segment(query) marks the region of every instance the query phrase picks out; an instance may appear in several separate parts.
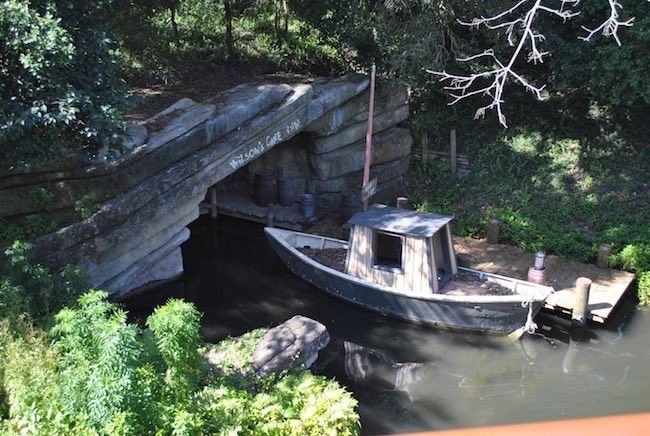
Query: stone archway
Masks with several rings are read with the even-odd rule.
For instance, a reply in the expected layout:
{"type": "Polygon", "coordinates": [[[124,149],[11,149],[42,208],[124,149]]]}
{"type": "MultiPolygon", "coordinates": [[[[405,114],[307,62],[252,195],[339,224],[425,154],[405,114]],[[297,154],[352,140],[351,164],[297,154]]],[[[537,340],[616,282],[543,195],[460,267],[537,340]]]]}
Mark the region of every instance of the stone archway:
{"type": "MultiPolygon", "coordinates": [[[[73,163],[66,166],[0,170],[0,217],[10,219],[39,211],[40,206],[33,201],[33,190],[43,187],[54,194],[57,213],[65,217],[74,206],[75,200],[91,193],[102,207],[88,218],[38,239],[35,244],[37,259],[54,268],[60,268],[67,264],[77,264],[89,277],[91,286],[103,288],[115,294],[122,294],[147,284],[176,277],[183,271],[180,246],[189,236],[187,225],[198,217],[199,207],[209,187],[264,155],[266,160],[279,159],[283,147],[274,148],[304,131],[312,138],[305,146],[304,155],[310,169],[308,174],[322,204],[334,203],[349,179],[357,176],[363,165],[363,140],[367,118],[367,78],[352,74],[336,79],[318,78],[299,84],[241,85],[200,103],[185,98],[140,125],[132,125],[124,142],[126,153],[115,159],[98,158],[95,162],[73,163]]],[[[408,130],[395,126],[408,117],[407,92],[403,87],[379,85],[377,94],[373,162],[373,170],[382,183],[389,183],[407,171],[412,140],[408,130]]]]}

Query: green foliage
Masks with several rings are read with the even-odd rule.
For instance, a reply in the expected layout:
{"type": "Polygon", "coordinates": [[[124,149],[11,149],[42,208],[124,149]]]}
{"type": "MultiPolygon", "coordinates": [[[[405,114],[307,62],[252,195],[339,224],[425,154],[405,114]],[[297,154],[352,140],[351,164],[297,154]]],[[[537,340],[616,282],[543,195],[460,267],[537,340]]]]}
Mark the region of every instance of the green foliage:
{"type": "Polygon", "coordinates": [[[51,316],[65,305],[74,301],[82,292],[84,281],[79,272],[71,268],[66,268],[60,273],[54,274],[41,265],[34,265],[29,259],[30,245],[17,241],[5,251],[5,256],[0,263],[0,319],[7,318],[11,324],[23,316],[27,316],[38,325],[45,325],[49,323],[51,316]]]}
{"type": "Polygon", "coordinates": [[[125,312],[107,301],[105,293],[91,291],[80,298],[77,307],[62,310],[56,317],[56,323],[50,333],[53,340],[53,349],[57,356],[56,378],[62,380],[50,388],[53,396],[60,399],[59,412],[70,419],[75,425],[82,425],[99,431],[115,424],[113,420],[117,413],[122,413],[122,424],[134,429],[138,425],[136,420],[139,403],[138,393],[134,388],[137,384],[139,358],[142,351],[137,338],[138,330],[135,325],[127,324],[125,312]]]}
{"type": "Polygon", "coordinates": [[[30,330],[17,337],[12,336],[6,322],[0,323],[0,363],[0,377],[4,371],[5,403],[3,429],[5,434],[180,434],[290,434],[294,435],[355,434],[358,430],[358,417],[354,410],[357,402],[335,382],[301,371],[263,377],[256,377],[250,369],[250,356],[255,343],[264,332],[260,330],[246,335],[242,339],[225,341],[215,347],[226,357],[218,371],[206,372],[199,351],[204,344],[199,340],[199,314],[193,306],[180,300],[171,300],[148,318],[146,324],[149,328],[143,332],[135,325],[127,322],[125,312],[106,300],[107,293],[91,291],[79,298],[75,307],[62,310],[56,317],[56,323],[48,336],[37,330],[30,330]]]}
{"type": "Polygon", "coordinates": [[[51,324],[53,315],[65,305],[75,300],[84,288],[83,279],[77,271],[71,268],[66,268],[60,274],[53,274],[46,268],[40,265],[33,265],[29,260],[29,245],[19,242],[15,243],[4,252],[4,258],[0,259],[0,416],[8,412],[5,398],[4,367],[9,358],[5,355],[11,350],[19,350],[10,346],[14,340],[21,337],[29,338],[40,333],[32,327],[32,323],[38,326],[47,326],[51,324]]]}
{"type": "Polygon", "coordinates": [[[42,187],[35,189],[31,192],[31,195],[36,202],[42,209],[47,211],[51,210],[52,205],[54,198],[54,194],[50,191],[42,187]]]}
{"type": "Polygon", "coordinates": [[[53,219],[45,215],[39,214],[31,214],[26,216],[20,222],[9,224],[5,224],[0,220],[2,227],[0,230],[0,246],[4,243],[10,243],[17,240],[30,241],[57,229],[58,225],[53,219]]]}
{"type": "Polygon", "coordinates": [[[638,291],[637,293],[640,303],[645,306],[650,306],[650,271],[644,271],[638,275],[637,279],[638,291]]]}
{"type": "Polygon", "coordinates": [[[10,165],[17,165],[62,159],[71,156],[96,156],[100,150],[117,144],[121,115],[126,106],[125,88],[115,75],[116,60],[111,52],[110,41],[102,29],[112,0],[89,0],[82,2],[63,0],[3,0],[0,4],[0,123],[0,161],[10,165]]]}
{"type": "Polygon", "coordinates": [[[98,210],[99,206],[95,201],[94,195],[90,194],[86,194],[76,201],[74,208],[79,215],[80,219],[86,219],[92,215],[98,210]]]}
{"type": "Polygon", "coordinates": [[[256,376],[252,370],[250,359],[255,345],[265,332],[260,328],[237,338],[224,340],[213,347],[213,352],[220,357],[219,371],[210,375],[217,387],[209,387],[204,390],[201,397],[210,413],[206,421],[211,432],[272,435],[280,434],[285,435],[346,435],[355,434],[359,432],[358,417],[354,411],[357,404],[350,394],[335,382],[306,371],[293,371],[261,377],[256,376]]]}
{"type": "Polygon", "coordinates": [[[229,53],[224,1],[204,0],[176,2],[175,18],[178,35],[170,24],[169,2],[152,0],[144,2],[122,2],[111,19],[110,25],[119,45],[119,54],[124,60],[121,74],[133,81],[161,81],[166,84],[185,78],[190,79],[226,62],[231,65],[241,65],[242,69],[247,69],[250,63],[261,65],[264,71],[269,71],[277,68],[301,72],[308,71],[326,74],[341,67],[340,58],[337,51],[320,31],[293,11],[291,7],[285,14],[279,1],[229,0],[233,16],[232,25],[233,47],[234,53],[229,53]]]}
{"type": "Polygon", "coordinates": [[[650,238],[650,227],[647,220],[648,205],[643,196],[648,158],[647,153],[628,141],[620,140],[612,141],[612,136],[591,139],[557,134],[543,135],[536,130],[523,127],[494,137],[484,134],[475,138],[473,131],[459,129],[459,142],[466,144],[471,167],[470,174],[460,178],[450,176],[447,165],[418,169],[411,183],[411,197],[426,210],[453,213],[456,217],[455,233],[483,238],[487,221],[493,217],[503,222],[499,239],[532,252],[540,249],[579,261],[595,260],[598,244],[613,243],[615,265],[638,272],[647,270],[647,242],[650,238]],[[599,142],[610,141],[607,146],[599,142]],[[631,243],[633,248],[624,248],[631,243]]]}
{"type": "Polygon", "coordinates": [[[171,299],[164,306],[157,308],[147,320],[147,325],[151,331],[157,347],[157,351],[162,359],[166,368],[165,372],[166,392],[167,400],[176,406],[187,403],[197,389],[200,377],[203,372],[201,357],[198,349],[202,345],[199,335],[199,326],[200,314],[193,305],[177,299],[171,299]]]}
{"type": "Polygon", "coordinates": [[[561,26],[546,24],[547,47],[554,54],[548,65],[554,81],[553,87],[560,90],[577,91],[602,104],[617,106],[619,110],[635,108],[640,104],[650,105],[650,78],[647,73],[647,66],[643,54],[650,43],[650,18],[647,13],[647,5],[642,1],[630,1],[623,4],[621,19],[625,20],[634,16],[634,26],[618,30],[622,43],[620,47],[610,38],[599,37],[587,43],[571,36],[583,34],[579,26],[585,23],[600,23],[609,13],[607,2],[588,2],[581,6],[580,19],[571,21],[561,26]]]}
{"type": "Polygon", "coordinates": [[[639,273],[646,271],[650,271],[650,243],[631,244],[627,245],[618,253],[611,258],[611,262],[613,265],[621,267],[627,270],[639,273]]]}

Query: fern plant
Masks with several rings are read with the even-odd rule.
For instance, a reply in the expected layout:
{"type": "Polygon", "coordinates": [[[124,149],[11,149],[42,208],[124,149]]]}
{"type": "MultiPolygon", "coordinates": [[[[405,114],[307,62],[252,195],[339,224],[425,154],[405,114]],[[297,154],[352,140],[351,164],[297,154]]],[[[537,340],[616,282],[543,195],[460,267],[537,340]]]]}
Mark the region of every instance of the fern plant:
{"type": "Polygon", "coordinates": [[[217,345],[217,352],[225,357],[219,371],[206,372],[200,352],[206,347],[199,337],[199,313],[192,304],[179,300],[171,300],[154,312],[146,321],[147,329],[143,331],[137,325],[128,323],[126,313],[118,306],[107,301],[106,292],[90,291],[82,296],[74,307],[62,310],[55,318],[55,325],[47,335],[36,328],[14,339],[0,332],[0,340],[6,363],[4,381],[10,417],[0,427],[4,434],[166,434],[182,435],[205,434],[283,434],[294,435],[353,434],[358,431],[358,417],[355,411],[356,401],[334,381],[302,371],[259,377],[250,370],[250,358],[253,347],[264,332],[259,330],[246,335],[241,340],[229,340],[217,345]]]}

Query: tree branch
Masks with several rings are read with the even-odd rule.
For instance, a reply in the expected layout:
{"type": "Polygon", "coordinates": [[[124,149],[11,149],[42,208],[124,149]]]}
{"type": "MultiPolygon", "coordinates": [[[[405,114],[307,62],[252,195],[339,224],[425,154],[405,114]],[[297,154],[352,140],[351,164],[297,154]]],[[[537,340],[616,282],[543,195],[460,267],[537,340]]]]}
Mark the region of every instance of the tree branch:
{"type": "MultiPolygon", "coordinates": [[[[453,105],[464,99],[477,95],[491,97],[490,103],[477,109],[474,118],[482,118],[487,110],[495,110],[501,124],[507,128],[506,118],[502,111],[503,94],[507,81],[511,80],[520,85],[540,99],[544,86],[536,86],[514,70],[514,66],[517,60],[523,57],[527,48],[526,60],[534,64],[541,63],[549,53],[541,49],[540,44],[545,40],[545,36],[532,27],[539,13],[544,13],[556,16],[565,22],[581,14],[575,8],[579,7],[582,0],[520,0],[511,7],[492,16],[474,18],[470,21],[457,21],[463,25],[474,28],[483,26],[491,30],[504,28],[508,44],[514,48],[507,62],[502,62],[491,49],[475,55],[456,59],[460,62],[469,62],[489,57],[497,66],[484,72],[467,75],[458,75],[437,71],[427,70],[427,72],[439,76],[439,81],[449,83],[442,88],[448,91],[452,99],[449,105],[453,105]],[[481,85],[487,79],[487,84],[481,85]]],[[[632,26],[634,17],[622,22],[619,18],[619,11],[623,7],[615,0],[607,0],[610,7],[610,17],[593,29],[582,26],[589,33],[578,38],[588,41],[597,33],[613,37],[619,46],[621,44],[617,33],[620,26],[632,26]]]]}

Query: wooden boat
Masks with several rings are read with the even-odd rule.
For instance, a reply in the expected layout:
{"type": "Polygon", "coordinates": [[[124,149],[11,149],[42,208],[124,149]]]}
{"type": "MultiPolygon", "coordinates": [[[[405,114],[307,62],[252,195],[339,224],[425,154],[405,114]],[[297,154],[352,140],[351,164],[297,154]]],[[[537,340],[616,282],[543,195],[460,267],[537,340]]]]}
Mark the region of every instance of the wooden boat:
{"type": "Polygon", "coordinates": [[[554,290],[550,287],[457,266],[449,226],[452,217],[385,207],[373,207],[352,217],[348,222],[351,226],[350,242],[304,233],[267,227],[265,231],[274,250],[293,273],[330,294],[379,313],[413,322],[449,329],[494,334],[510,334],[534,329],[533,317],[541,308],[546,298],[554,290]],[[326,258],[318,260],[319,255],[336,253],[340,256],[338,263],[326,258]]]}

